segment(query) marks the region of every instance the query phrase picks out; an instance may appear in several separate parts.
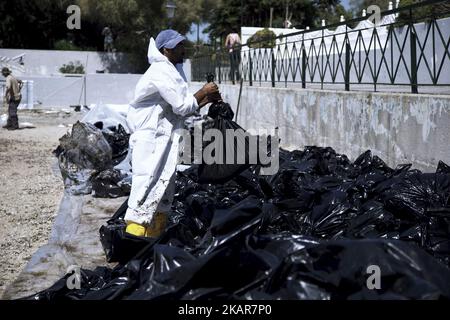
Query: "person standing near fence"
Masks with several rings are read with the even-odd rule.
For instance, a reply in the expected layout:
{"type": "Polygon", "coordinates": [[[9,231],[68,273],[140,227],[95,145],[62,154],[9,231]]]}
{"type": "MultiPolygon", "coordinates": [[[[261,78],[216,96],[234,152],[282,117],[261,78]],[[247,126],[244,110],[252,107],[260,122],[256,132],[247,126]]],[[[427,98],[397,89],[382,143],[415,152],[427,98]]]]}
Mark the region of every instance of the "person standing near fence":
{"type": "Polygon", "coordinates": [[[2,70],[2,74],[6,79],[6,85],[4,98],[5,102],[8,107],[8,115],[7,124],[3,128],[10,130],[15,130],[19,129],[19,125],[17,111],[19,105],[22,97],[21,92],[22,85],[22,81],[18,80],[13,76],[12,77],[11,71],[7,68],[5,66],[2,70]]]}
{"type": "Polygon", "coordinates": [[[231,79],[235,84],[235,80],[240,80],[239,68],[241,57],[241,40],[239,35],[234,29],[226,38],[225,45],[228,50],[230,59],[230,75],[231,79]]]}
{"type": "Polygon", "coordinates": [[[114,44],[113,35],[111,30],[109,27],[105,27],[102,32],[102,34],[104,37],[104,51],[109,53],[114,52],[114,44]]]}

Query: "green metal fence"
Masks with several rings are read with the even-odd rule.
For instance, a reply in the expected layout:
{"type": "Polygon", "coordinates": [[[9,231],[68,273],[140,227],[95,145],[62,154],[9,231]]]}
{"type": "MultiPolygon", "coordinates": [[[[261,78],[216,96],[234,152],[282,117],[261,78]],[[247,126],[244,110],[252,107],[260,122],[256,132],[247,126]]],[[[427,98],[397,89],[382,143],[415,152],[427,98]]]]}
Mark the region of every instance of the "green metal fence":
{"type": "Polygon", "coordinates": [[[370,23],[367,16],[312,30],[305,30],[278,37],[275,46],[271,48],[251,48],[244,44],[231,54],[224,48],[219,48],[207,54],[192,58],[192,80],[204,82],[206,73],[214,73],[218,83],[235,82],[241,79],[251,86],[257,83],[261,84],[266,83],[271,86],[295,84],[305,88],[313,84],[322,88],[327,85],[348,90],[363,85],[377,92],[381,86],[407,86],[411,92],[417,93],[420,86],[450,87],[450,17],[449,0],[430,0],[386,11],[380,13],[379,20],[370,23]]]}

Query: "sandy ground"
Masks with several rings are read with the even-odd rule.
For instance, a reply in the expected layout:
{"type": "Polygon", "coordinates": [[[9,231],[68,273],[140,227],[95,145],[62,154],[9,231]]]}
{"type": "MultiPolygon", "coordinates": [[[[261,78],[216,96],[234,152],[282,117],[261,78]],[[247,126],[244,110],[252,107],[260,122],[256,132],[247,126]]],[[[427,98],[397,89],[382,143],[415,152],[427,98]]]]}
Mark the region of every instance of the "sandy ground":
{"type": "Polygon", "coordinates": [[[58,139],[66,133],[68,129],[67,125],[72,124],[82,116],[78,113],[38,111],[19,111],[19,123],[28,122],[34,124],[36,128],[11,131],[0,128],[0,219],[1,223],[0,238],[0,298],[5,289],[17,276],[28,262],[32,254],[41,246],[47,242],[53,221],[63,193],[63,182],[58,174],[56,158],[51,153],[59,144],[58,139]],[[63,124],[67,127],[58,127],[63,124]]]}

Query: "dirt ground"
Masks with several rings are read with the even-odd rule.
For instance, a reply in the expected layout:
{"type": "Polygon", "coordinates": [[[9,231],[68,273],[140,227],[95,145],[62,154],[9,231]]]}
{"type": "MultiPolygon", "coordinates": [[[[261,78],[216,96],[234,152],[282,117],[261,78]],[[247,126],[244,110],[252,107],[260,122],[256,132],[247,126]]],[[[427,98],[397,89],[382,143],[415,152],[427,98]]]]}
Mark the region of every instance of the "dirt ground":
{"type": "Polygon", "coordinates": [[[19,111],[19,123],[30,122],[37,128],[23,129],[11,132],[0,127],[0,219],[1,223],[0,238],[0,298],[6,287],[14,280],[28,262],[32,254],[41,246],[47,243],[53,221],[63,193],[63,184],[58,171],[57,161],[52,152],[59,144],[58,139],[68,131],[69,126],[82,117],[81,113],[74,113],[38,110],[34,111],[19,111]]]}

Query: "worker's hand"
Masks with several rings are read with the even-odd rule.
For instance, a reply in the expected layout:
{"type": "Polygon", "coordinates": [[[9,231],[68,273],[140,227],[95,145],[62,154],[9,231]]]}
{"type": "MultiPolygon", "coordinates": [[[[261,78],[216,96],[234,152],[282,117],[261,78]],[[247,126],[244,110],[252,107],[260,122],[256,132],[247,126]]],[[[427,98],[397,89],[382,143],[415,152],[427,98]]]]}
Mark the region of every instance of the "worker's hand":
{"type": "Polygon", "coordinates": [[[214,92],[208,95],[207,96],[207,100],[210,102],[215,102],[223,100],[220,93],[217,91],[218,92],[214,92]]]}
{"type": "Polygon", "coordinates": [[[200,108],[201,108],[209,103],[217,101],[222,100],[221,96],[220,95],[218,87],[215,83],[211,82],[204,85],[194,96],[196,99],[200,108]]]}
{"type": "Polygon", "coordinates": [[[212,82],[205,84],[202,89],[203,93],[208,96],[219,92],[218,86],[213,82],[212,82]]]}
{"type": "Polygon", "coordinates": [[[198,103],[200,108],[204,107],[205,105],[223,100],[219,92],[214,92],[214,93],[207,95],[198,103]]]}
{"type": "Polygon", "coordinates": [[[205,96],[202,100],[198,102],[199,108],[201,108],[205,106],[209,103],[210,103],[207,96],[205,96]]]}
{"type": "Polygon", "coordinates": [[[222,98],[220,94],[218,86],[213,82],[206,84],[203,88],[206,94],[206,98],[208,103],[216,102],[222,100],[222,98]]]}

